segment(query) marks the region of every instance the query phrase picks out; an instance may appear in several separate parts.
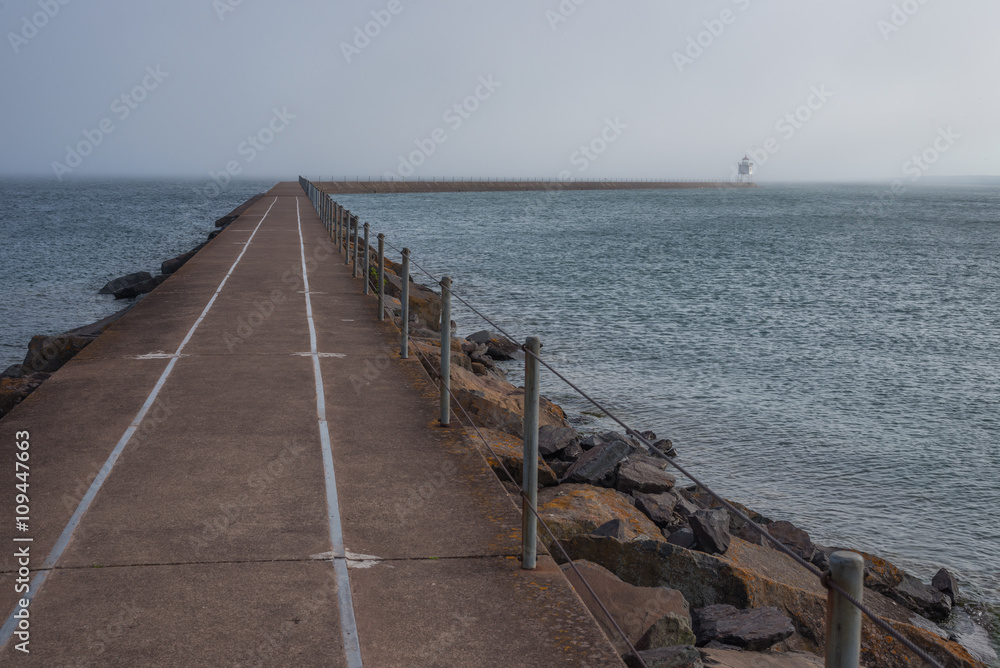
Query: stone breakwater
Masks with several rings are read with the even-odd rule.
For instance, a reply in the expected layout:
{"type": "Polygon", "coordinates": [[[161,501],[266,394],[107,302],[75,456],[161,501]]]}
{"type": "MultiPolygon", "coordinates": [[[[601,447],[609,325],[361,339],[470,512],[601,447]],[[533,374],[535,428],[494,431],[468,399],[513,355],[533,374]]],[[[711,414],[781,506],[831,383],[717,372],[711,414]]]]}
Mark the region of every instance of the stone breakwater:
{"type": "Polygon", "coordinates": [[[756,184],[730,182],[670,181],[540,181],[510,179],[480,181],[470,180],[408,181],[334,181],[313,183],[320,191],[332,195],[357,194],[390,194],[446,192],[491,192],[589,190],[658,190],[720,188],[754,188],[756,184]]]}
{"type": "MultiPolygon", "coordinates": [[[[818,579],[768,543],[699,487],[679,485],[666,460],[645,446],[636,433],[584,433],[573,427],[561,407],[542,397],[540,411],[539,456],[539,512],[650,666],[822,666],[827,592],[818,579]]],[[[524,357],[519,345],[494,332],[484,331],[450,341],[451,381],[456,415],[471,417],[479,429],[464,427],[469,440],[479,448],[518,507],[523,455],[524,390],[507,381],[504,366],[524,357]],[[491,447],[482,444],[481,432],[491,447]]],[[[865,561],[865,602],[896,630],[950,668],[982,667],[997,662],[986,633],[965,609],[957,579],[944,568],[927,584],[876,555],[861,553],[865,561]]],[[[410,281],[409,327],[413,351],[434,381],[440,376],[440,297],[433,289],[410,281]]],[[[844,547],[815,544],[806,530],[782,519],[772,519],[732,501],[734,505],[798,555],[824,571],[831,553],[844,547]]],[[[923,666],[917,657],[866,619],[862,631],[862,665],[882,668],[923,666]]],[[[401,291],[400,266],[386,260],[386,309],[399,318],[401,291]]],[[[625,655],[626,646],[582,585],[578,590],[614,645],[625,655]]],[[[668,456],[678,456],[670,440],[651,432],[640,434],[668,456]]],[[[565,560],[543,529],[538,532],[556,561],[565,560]]],[[[580,585],[575,574],[563,566],[572,582],[580,585]]]]}
{"type": "Polygon", "coordinates": [[[98,293],[112,295],[117,300],[130,300],[129,304],[116,313],[97,322],[54,335],[36,335],[30,340],[24,362],[10,366],[0,373],[0,419],[30,395],[48,378],[119,319],[144,295],[155,289],[213,239],[228,225],[263,196],[258,194],[215,222],[216,229],[209,234],[207,240],[189,251],[162,263],[160,274],[154,276],[147,272],[136,272],[111,280],[98,293]]]}

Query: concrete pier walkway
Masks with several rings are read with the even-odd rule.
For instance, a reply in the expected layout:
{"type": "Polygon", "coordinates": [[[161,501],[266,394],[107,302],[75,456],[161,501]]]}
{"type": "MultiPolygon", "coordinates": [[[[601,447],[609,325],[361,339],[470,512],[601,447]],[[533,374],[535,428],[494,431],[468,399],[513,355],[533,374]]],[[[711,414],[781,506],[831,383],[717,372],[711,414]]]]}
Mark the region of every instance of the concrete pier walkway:
{"type": "Polygon", "coordinates": [[[28,609],[29,654],[16,649],[22,638],[15,634],[0,652],[0,666],[621,666],[619,659],[567,581],[547,557],[533,573],[519,569],[520,516],[480,455],[456,430],[436,427],[436,393],[416,359],[400,360],[392,327],[376,322],[374,299],[364,297],[298,184],[283,182],[270,191],[191,260],[0,422],[0,506],[5,514],[0,579],[3,616],[19,608],[17,548],[29,547],[32,595],[28,609]],[[29,442],[29,531],[15,531],[15,442],[29,442]]]}

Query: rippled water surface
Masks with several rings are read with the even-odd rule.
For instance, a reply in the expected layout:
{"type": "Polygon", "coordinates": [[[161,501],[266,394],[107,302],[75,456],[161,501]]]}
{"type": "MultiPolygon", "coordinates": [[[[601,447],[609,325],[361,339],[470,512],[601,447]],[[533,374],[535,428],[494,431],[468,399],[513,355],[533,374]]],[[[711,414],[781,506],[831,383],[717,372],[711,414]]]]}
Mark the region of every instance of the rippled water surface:
{"type": "Polygon", "coordinates": [[[57,183],[50,180],[0,180],[0,369],[23,360],[28,340],[35,334],[55,334],[102,318],[125,306],[110,296],[96,294],[109,279],[140,270],[158,274],[161,261],[185,252],[205,240],[216,219],[273,183],[238,182],[211,200],[193,191],[207,187],[201,182],[130,181],[57,183]]]}
{"type": "MultiPolygon", "coordinates": [[[[750,190],[450,194],[349,196],[339,200],[399,246],[406,245],[429,271],[452,274],[456,287],[517,336],[540,335],[547,358],[638,427],[672,439],[687,464],[725,494],[771,516],[802,524],[818,542],[861,548],[892,559],[928,581],[939,566],[952,567],[977,595],[1000,603],[1000,258],[1000,189],[985,187],[915,187],[888,201],[885,186],[768,186],[750,190]]],[[[543,391],[593,426],[601,424],[582,401],[551,377],[543,377],[543,391]]],[[[458,308],[455,316],[464,335],[486,326],[458,308]]]]}
{"type": "MultiPolygon", "coordinates": [[[[943,564],[955,570],[969,592],[1000,605],[1000,259],[1000,189],[987,187],[912,187],[898,196],[879,186],[766,186],[751,190],[373,195],[344,196],[340,200],[430,271],[452,275],[457,289],[518,337],[540,335],[547,358],[638,427],[672,439],[686,464],[730,498],[809,529],[816,541],[877,552],[927,580],[943,564]]],[[[191,193],[200,183],[94,183],[63,186],[5,181],[0,192],[0,237],[4,251],[0,274],[0,364],[18,362],[32,333],[55,333],[105,316],[121,305],[95,293],[109,279],[129,271],[157,269],[159,262],[200,242],[216,218],[269,184],[241,183],[206,205],[191,193]]],[[[608,427],[553,378],[545,376],[542,389],[587,426],[608,427]]],[[[455,316],[464,335],[486,327],[457,305],[455,316]]]]}

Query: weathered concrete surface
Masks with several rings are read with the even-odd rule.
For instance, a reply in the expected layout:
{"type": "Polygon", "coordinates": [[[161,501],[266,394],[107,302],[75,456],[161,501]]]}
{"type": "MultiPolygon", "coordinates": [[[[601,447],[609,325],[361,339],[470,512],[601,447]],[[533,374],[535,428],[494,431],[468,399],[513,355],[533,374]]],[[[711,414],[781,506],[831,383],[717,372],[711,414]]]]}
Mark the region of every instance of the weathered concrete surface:
{"type": "MultiPolygon", "coordinates": [[[[155,403],[85,514],[58,566],[31,606],[31,655],[17,654],[9,644],[0,655],[0,665],[69,665],[345,665],[334,567],[323,556],[331,550],[312,364],[302,282],[296,200],[300,207],[311,291],[325,395],[345,545],[350,553],[375,556],[349,571],[363,659],[371,666],[415,666],[413,656],[432,656],[426,665],[620,665],[620,660],[564,577],[547,557],[537,572],[523,573],[517,565],[520,518],[481,454],[455,429],[436,428],[436,393],[416,360],[399,361],[392,327],[375,321],[375,306],[325,240],[325,231],[297,184],[280,184],[252,206],[179,270],[0,421],[0,468],[13,473],[14,433],[30,431],[32,569],[40,566],[96,474],[143,404],[176,351],[270,207],[270,213],[169,375],[155,403]]],[[[6,615],[15,607],[13,550],[0,550],[0,602],[6,615]]],[[[0,485],[0,514],[13,518],[13,486],[0,485]]],[[[0,536],[10,546],[14,527],[7,523],[0,536]]]]}

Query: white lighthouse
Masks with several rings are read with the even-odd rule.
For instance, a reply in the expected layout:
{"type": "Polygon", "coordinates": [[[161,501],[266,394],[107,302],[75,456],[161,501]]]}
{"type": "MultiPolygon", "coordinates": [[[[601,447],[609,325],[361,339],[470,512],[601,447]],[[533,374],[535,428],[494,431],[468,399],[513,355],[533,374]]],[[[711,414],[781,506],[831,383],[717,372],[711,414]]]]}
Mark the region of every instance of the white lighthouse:
{"type": "Polygon", "coordinates": [[[750,160],[748,156],[745,156],[743,160],[738,163],[737,181],[743,183],[753,183],[753,175],[754,163],[750,160]]]}

